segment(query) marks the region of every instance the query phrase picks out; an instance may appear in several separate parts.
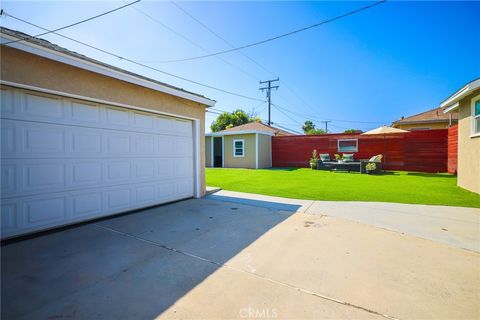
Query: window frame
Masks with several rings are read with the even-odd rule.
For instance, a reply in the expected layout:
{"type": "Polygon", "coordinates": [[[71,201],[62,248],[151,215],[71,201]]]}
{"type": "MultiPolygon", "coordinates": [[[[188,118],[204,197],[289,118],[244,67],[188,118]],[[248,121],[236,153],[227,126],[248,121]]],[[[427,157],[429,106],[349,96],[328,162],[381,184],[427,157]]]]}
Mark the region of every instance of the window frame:
{"type": "Polygon", "coordinates": [[[480,102],[480,95],[473,97],[471,101],[471,136],[469,137],[480,137],[480,124],[477,128],[476,123],[476,119],[480,119],[480,113],[479,115],[475,115],[475,104],[478,102],[480,102]]]}
{"type": "Polygon", "coordinates": [[[232,152],[233,150],[233,157],[237,158],[241,157],[245,157],[245,139],[233,139],[232,152]],[[241,147],[242,153],[241,155],[236,155],[236,142],[241,142],[242,144],[242,149],[241,147]]]}
{"type": "Polygon", "coordinates": [[[338,139],[337,142],[337,151],[340,153],[351,153],[358,152],[358,139],[338,139]],[[340,148],[340,142],[343,141],[354,141],[356,142],[356,146],[355,150],[341,151],[340,148]]]}

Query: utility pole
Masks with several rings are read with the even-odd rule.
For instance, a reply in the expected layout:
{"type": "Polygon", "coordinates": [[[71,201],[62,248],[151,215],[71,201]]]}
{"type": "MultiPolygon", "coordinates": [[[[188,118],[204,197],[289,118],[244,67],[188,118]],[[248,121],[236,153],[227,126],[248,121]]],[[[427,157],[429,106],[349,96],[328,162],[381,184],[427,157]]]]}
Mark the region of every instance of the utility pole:
{"type": "Polygon", "coordinates": [[[333,121],[320,121],[321,123],[325,123],[325,133],[328,133],[328,123],[333,121]]]}
{"type": "Polygon", "coordinates": [[[268,86],[259,88],[262,92],[266,89],[266,93],[268,102],[268,125],[271,125],[271,89],[275,89],[278,90],[279,86],[271,86],[272,82],[280,81],[279,80],[278,76],[277,79],[268,80],[258,82],[261,84],[268,84],[268,86]]]}

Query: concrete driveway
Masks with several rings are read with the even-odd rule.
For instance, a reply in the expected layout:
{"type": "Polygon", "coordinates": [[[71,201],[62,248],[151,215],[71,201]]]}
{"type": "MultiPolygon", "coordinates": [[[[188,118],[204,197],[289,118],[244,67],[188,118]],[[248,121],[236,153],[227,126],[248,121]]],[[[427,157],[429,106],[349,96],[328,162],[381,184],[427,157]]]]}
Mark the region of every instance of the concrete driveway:
{"type": "Polygon", "coordinates": [[[320,203],[220,192],[203,199],[183,201],[97,222],[2,246],[2,299],[2,319],[109,319],[196,318],[219,319],[229,318],[264,319],[286,318],[335,319],[426,319],[480,319],[480,256],[468,228],[456,228],[458,219],[478,229],[478,211],[441,210],[437,220],[434,206],[419,213],[434,217],[417,219],[420,226],[431,219],[456,234],[465,233],[464,237],[455,235],[455,241],[436,239],[438,231],[430,226],[409,228],[402,210],[380,205],[367,209],[368,204],[354,203],[365,214],[348,217],[348,205],[320,203]],[[393,218],[371,218],[378,211],[393,218]]]}

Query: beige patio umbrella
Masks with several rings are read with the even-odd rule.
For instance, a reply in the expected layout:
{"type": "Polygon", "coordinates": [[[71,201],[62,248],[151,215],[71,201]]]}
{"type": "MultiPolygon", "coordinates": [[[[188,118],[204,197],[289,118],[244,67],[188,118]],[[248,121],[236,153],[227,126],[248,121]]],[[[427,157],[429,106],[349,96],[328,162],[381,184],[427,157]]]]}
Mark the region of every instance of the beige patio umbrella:
{"type": "Polygon", "coordinates": [[[384,125],[382,126],[363,133],[360,135],[383,135],[384,139],[384,149],[383,156],[384,162],[386,165],[386,134],[390,134],[403,133],[409,132],[409,131],[391,127],[384,125]]]}

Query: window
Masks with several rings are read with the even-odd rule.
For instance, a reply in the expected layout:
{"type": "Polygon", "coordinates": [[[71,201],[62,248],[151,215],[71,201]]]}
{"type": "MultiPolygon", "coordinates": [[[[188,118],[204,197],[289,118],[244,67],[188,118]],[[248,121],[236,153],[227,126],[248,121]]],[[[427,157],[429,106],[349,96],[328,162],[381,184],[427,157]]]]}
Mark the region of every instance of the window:
{"type": "Polygon", "coordinates": [[[476,96],[472,101],[472,135],[476,135],[480,134],[480,96],[476,96]]]}
{"type": "Polygon", "coordinates": [[[345,139],[341,140],[338,140],[338,152],[357,152],[358,150],[358,139],[345,139]]]}
{"type": "Polygon", "coordinates": [[[233,140],[233,156],[236,157],[244,157],[244,150],[245,148],[244,139],[240,139],[236,140],[233,140]]]}

